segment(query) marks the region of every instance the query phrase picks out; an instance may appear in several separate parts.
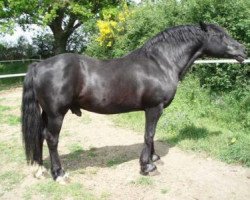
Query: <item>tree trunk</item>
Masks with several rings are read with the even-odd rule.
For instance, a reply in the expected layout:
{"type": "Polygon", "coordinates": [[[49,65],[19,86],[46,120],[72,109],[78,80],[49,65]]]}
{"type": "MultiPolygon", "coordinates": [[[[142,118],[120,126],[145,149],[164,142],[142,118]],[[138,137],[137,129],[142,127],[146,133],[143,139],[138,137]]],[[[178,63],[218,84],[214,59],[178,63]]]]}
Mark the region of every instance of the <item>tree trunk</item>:
{"type": "Polygon", "coordinates": [[[57,17],[51,22],[49,26],[53,33],[55,41],[54,44],[54,51],[56,55],[58,54],[65,53],[67,44],[69,38],[76,29],[81,26],[81,22],[75,23],[77,19],[77,17],[73,14],[72,14],[68,16],[69,18],[66,24],[64,22],[64,29],[63,26],[63,21],[65,13],[65,9],[62,8],[62,9],[57,10],[57,17]]]}
{"type": "Polygon", "coordinates": [[[57,54],[65,53],[66,51],[67,42],[68,38],[64,37],[59,37],[54,35],[55,42],[54,43],[54,52],[57,56],[57,54]]]}

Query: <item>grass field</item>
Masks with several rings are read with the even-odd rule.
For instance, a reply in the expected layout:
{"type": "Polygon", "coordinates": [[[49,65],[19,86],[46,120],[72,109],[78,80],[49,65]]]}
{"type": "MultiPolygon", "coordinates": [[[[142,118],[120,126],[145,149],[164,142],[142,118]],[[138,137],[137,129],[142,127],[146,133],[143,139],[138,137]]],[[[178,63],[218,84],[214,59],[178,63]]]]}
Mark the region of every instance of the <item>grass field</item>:
{"type": "MultiPolygon", "coordinates": [[[[179,87],[175,98],[171,105],[167,108],[165,110],[158,124],[156,136],[159,140],[181,147],[182,149],[205,153],[210,156],[219,159],[228,163],[238,163],[250,167],[250,96],[244,98],[240,100],[235,99],[232,94],[215,95],[210,93],[209,90],[200,87],[198,79],[191,75],[189,75],[179,87]]],[[[115,123],[120,126],[129,128],[144,133],[144,113],[140,112],[136,112],[116,116],[113,118],[115,123]]]]}

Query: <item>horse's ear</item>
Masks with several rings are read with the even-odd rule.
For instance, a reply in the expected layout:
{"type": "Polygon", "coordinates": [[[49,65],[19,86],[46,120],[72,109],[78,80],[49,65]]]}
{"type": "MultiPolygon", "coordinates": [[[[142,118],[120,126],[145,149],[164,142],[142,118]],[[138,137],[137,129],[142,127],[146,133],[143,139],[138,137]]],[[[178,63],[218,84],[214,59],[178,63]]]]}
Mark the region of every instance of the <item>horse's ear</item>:
{"type": "Polygon", "coordinates": [[[200,20],[199,24],[202,30],[206,32],[208,31],[207,26],[208,25],[203,22],[201,21],[200,20]]]}

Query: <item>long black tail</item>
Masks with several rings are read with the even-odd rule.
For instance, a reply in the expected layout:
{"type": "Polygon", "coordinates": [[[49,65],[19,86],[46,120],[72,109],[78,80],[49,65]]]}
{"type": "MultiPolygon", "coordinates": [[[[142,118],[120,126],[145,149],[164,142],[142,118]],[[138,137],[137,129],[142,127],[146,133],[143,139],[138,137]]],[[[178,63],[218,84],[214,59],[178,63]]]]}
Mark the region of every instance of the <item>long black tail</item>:
{"type": "Polygon", "coordinates": [[[23,86],[22,107],[22,128],[23,142],[24,144],[26,157],[28,164],[34,164],[34,161],[35,162],[39,163],[42,152],[41,141],[43,126],[40,107],[36,98],[35,91],[34,93],[33,79],[33,75],[34,69],[37,64],[38,63],[34,63],[29,66],[29,69],[25,78],[23,86]]]}

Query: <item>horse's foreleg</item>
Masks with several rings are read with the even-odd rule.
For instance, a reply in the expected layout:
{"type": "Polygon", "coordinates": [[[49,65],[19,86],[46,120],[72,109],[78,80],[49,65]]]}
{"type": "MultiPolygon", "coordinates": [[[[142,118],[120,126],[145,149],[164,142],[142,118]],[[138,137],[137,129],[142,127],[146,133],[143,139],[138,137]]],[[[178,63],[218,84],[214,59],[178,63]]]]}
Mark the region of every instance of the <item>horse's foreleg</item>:
{"type": "Polygon", "coordinates": [[[59,135],[61,128],[63,120],[63,116],[58,116],[56,117],[48,117],[48,121],[46,129],[45,138],[47,142],[49,150],[51,162],[51,172],[54,180],[61,179],[65,174],[64,170],[62,169],[57,148],[58,148],[58,143],[59,135]]]}
{"type": "Polygon", "coordinates": [[[155,162],[159,160],[160,160],[160,156],[159,155],[155,153],[154,144],[154,140],[152,143],[151,155],[151,159],[154,163],[155,162]]]}
{"type": "Polygon", "coordinates": [[[140,158],[141,172],[142,174],[146,175],[150,172],[154,171],[156,168],[156,166],[151,162],[158,160],[160,157],[154,153],[154,142],[153,140],[155,133],[156,126],[159,119],[162,113],[163,109],[163,104],[161,104],[156,107],[145,109],[146,123],[145,130],[144,143],[144,147],[141,154],[140,158]]]}

